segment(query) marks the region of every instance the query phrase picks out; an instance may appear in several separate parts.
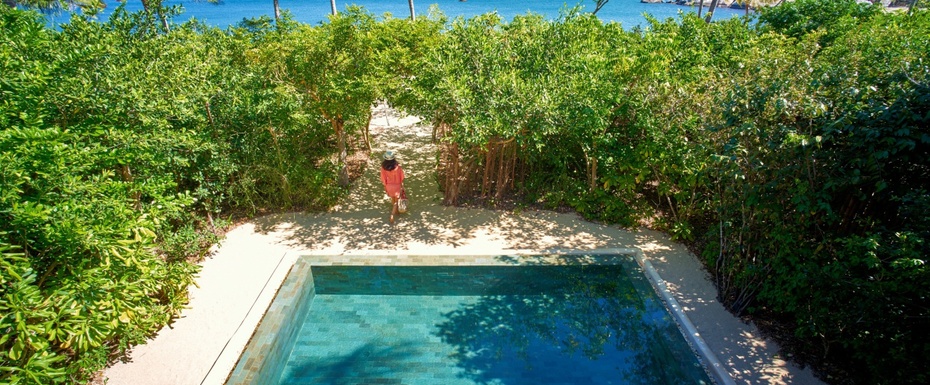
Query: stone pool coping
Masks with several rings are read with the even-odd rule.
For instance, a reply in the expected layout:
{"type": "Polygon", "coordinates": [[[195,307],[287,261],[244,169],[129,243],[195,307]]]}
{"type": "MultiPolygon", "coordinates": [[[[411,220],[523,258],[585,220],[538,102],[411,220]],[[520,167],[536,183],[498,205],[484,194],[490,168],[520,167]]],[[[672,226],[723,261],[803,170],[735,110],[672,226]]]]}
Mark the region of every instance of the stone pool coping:
{"type": "MultiPolygon", "coordinates": [[[[639,248],[610,248],[608,249],[552,251],[545,252],[526,250],[509,252],[501,254],[453,255],[435,255],[400,252],[376,251],[337,255],[292,253],[283,257],[243,322],[221,353],[202,384],[227,384],[232,385],[249,384],[262,377],[266,369],[274,372],[275,368],[267,368],[260,362],[261,358],[249,356],[249,352],[257,349],[251,345],[274,346],[277,339],[290,337],[294,325],[288,322],[292,315],[302,313],[305,309],[297,309],[274,302],[276,295],[301,298],[313,295],[314,287],[304,285],[305,281],[312,278],[310,266],[344,265],[351,266],[501,266],[537,263],[558,265],[567,263],[562,258],[569,256],[598,256],[583,260],[574,260],[569,263],[601,263],[611,255],[621,255],[632,256],[644,271],[649,281],[675,320],[685,338],[705,367],[712,380],[719,385],[735,385],[734,381],[715,354],[708,346],[658,273],[639,248]],[[246,370],[235,370],[239,360],[245,360],[246,370]],[[275,333],[270,330],[285,327],[281,333],[275,333]],[[296,269],[297,276],[289,274],[296,269]]],[[[278,354],[282,352],[271,352],[261,349],[268,354],[278,354]]]]}

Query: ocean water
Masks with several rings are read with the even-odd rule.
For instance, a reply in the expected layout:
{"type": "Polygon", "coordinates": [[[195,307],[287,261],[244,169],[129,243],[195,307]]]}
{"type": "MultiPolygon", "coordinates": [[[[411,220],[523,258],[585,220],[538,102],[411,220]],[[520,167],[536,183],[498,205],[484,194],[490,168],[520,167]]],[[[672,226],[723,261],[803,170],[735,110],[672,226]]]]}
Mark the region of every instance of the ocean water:
{"type": "MultiPolygon", "coordinates": [[[[557,19],[562,10],[579,5],[586,11],[593,11],[596,0],[547,0],[525,1],[491,0],[414,0],[415,13],[419,17],[425,17],[434,3],[450,19],[460,16],[469,17],[496,11],[506,21],[512,20],[514,16],[530,13],[540,14],[549,19],[557,19]]],[[[181,5],[185,11],[173,20],[179,23],[195,18],[208,24],[222,28],[237,24],[244,19],[265,15],[273,18],[273,0],[223,0],[218,4],[211,4],[205,1],[166,0],[165,5],[181,5]]],[[[668,4],[646,4],[636,0],[610,0],[597,14],[604,21],[620,22],[626,29],[646,25],[646,13],[661,20],[668,18],[677,18],[680,12],[698,12],[697,7],[668,4]]],[[[281,10],[288,10],[298,22],[314,24],[324,22],[331,12],[330,0],[279,0],[281,10]]],[[[379,16],[389,13],[395,18],[407,18],[410,13],[407,0],[366,0],[346,1],[336,0],[337,10],[342,12],[350,4],[358,5],[379,16]]],[[[713,18],[719,19],[741,16],[746,11],[720,7],[713,18]]],[[[49,22],[54,25],[67,23],[71,15],[66,13],[48,16],[49,22]]],[[[108,0],[108,7],[97,18],[105,20],[118,5],[118,1],[108,0]]],[[[126,10],[137,11],[142,9],[141,0],[128,0],[126,10]]]]}

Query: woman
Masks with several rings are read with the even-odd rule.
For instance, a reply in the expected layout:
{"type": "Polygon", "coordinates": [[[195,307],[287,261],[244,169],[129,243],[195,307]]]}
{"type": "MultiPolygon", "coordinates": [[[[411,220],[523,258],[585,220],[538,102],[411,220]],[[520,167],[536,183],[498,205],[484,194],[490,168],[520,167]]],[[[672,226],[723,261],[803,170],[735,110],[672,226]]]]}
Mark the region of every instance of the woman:
{"type": "Polygon", "coordinates": [[[403,189],[404,173],[396,159],[396,155],[393,151],[387,150],[384,155],[380,173],[381,180],[384,186],[385,191],[392,201],[392,209],[389,221],[392,225],[395,222],[394,217],[398,212],[398,200],[400,199],[403,189]]]}

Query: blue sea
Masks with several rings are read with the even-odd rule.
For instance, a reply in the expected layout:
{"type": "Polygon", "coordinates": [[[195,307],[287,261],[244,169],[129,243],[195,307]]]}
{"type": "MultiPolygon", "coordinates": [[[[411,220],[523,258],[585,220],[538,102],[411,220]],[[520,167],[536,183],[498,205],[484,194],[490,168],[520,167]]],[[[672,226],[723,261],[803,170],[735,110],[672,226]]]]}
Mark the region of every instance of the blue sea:
{"type": "MultiPolygon", "coordinates": [[[[496,12],[509,22],[515,16],[530,13],[540,14],[549,19],[557,19],[563,9],[579,5],[586,11],[593,11],[596,0],[547,0],[525,1],[491,0],[414,0],[414,6],[417,17],[426,17],[431,5],[436,4],[443,13],[451,19],[459,16],[470,17],[490,12],[496,12]]],[[[210,25],[225,28],[238,23],[246,18],[253,18],[265,15],[273,18],[273,0],[222,0],[218,5],[202,1],[166,0],[165,5],[181,5],[185,11],[173,21],[179,23],[195,18],[210,25]]],[[[698,12],[697,7],[668,4],[648,4],[635,0],[611,0],[596,14],[604,21],[620,22],[625,28],[646,25],[645,13],[659,19],[676,18],[680,12],[698,12]]],[[[288,10],[297,21],[312,24],[323,23],[331,13],[330,0],[279,0],[281,10],[288,10]]],[[[408,18],[410,14],[408,0],[364,0],[346,1],[336,0],[337,10],[342,12],[350,4],[358,5],[379,16],[389,13],[397,18],[408,18]]],[[[719,19],[744,15],[745,11],[727,8],[718,8],[714,18],[719,19]]],[[[51,24],[62,24],[70,20],[67,13],[47,15],[51,24]]],[[[97,17],[104,21],[118,4],[116,0],[108,0],[106,9],[97,17]]],[[[126,5],[128,11],[142,10],[141,0],[129,0],[126,5]]]]}

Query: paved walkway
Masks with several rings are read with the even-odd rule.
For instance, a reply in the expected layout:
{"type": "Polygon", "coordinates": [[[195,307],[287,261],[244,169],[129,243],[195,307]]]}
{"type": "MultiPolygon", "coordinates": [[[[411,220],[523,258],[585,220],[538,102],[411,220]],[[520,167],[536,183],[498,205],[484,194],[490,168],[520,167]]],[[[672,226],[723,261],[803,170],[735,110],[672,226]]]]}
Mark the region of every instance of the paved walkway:
{"type": "Polygon", "coordinates": [[[809,371],[785,362],[779,355],[775,344],[760,337],[758,330],[732,316],[716,299],[716,290],[707,278],[698,260],[682,245],[657,232],[647,230],[631,231],[581,220],[577,215],[540,211],[508,212],[440,206],[441,194],[436,190],[430,128],[410,117],[401,118],[384,108],[376,110],[372,126],[377,154],[388,149],[397,151],[407,174],[407,185],[412,211],[400,217],[396,226],[387,225],[388,201],[378,181],[378,159],[373,160],[345,203],[324,214],[279,214],[260,218],[231,230],[212,256],[205,261],[196,286],[191,288],[191,302],[180,318],[144,345],[133,348],[130,361],[116,364],[104,371],[110,385],[222,385],[292,262],[300,255],[436,255],[513,254],[638,247],[661,275],[703,339],[738,384],[822,384],[809,371]]]}

